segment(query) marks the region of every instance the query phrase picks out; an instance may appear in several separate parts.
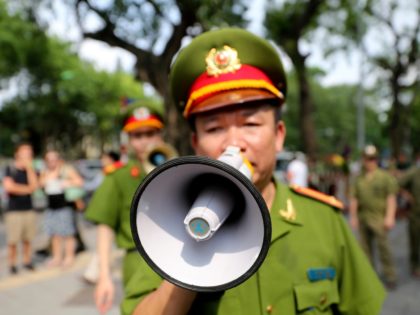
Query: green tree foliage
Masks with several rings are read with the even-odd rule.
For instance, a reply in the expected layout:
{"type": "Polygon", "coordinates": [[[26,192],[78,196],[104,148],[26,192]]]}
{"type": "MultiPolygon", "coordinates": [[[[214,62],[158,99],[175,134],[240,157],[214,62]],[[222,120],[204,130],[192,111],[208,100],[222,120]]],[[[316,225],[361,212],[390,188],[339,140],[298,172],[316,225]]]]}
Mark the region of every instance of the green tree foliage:
{"type": "Polygon", "coordinates": [[[410,117],[412,112],[417,112],[415,107],[419,96],[420,72],[420,3],[416,1],[407,1],[388,0],[380,2],[366,11],[371,25],[375,25],[381,33],[382,40],[377,45],[381,48],[367,55],[375,66],[375,71],[377,75],[377,87],[389,104],[387,135],[389,135],[392,154],[395,158],[403,151],[417,145],[418,140],[413,141],[409,136],[416,133],[418,122],[414,122],[410,117]],[[401,20],[402,14],[406,20],[401,20]]]}
{"type": "Polygon", "coordinates": [[[40,61],[42,50],[45,49],[46,38],[44,32],[40,30],[36,24],[32,23],[28,23],[23,20],[23,17],[17,14],[9,15],[7,8],[4,2],[0,0],[0,79],[14,75],[24,67],[35,67],[40,61]]]}
{"type": "MultiPolygon", "coordinates": [[[[0,29],[0,42],[4,42],[2,38],[22,38],[21,30],[32,30],[25,33],[25,45],[17,47],[20,63],[4,63],[3,81],[7,83],[6,78],[17,80],[25,84],[18,84],[17,96],[0,107],[0,154],[11,154],[13,142],[24,140],[28,140],[32,142],[38,152],[51,145],[74,155],[82,155],[86,149],[86,144],[90,141],[99,143],[101,148],[104,144],[118,140],[119,131],[121,127],[120,102],[121,97],[125,95],[138,99],[146,99],[143,93],[142,86],[133,80],[132,76],[120,72],[113,74],[103,71],[97,71],[92,65],[82,61],[72,50],[70,45],[54,38],[47,37],[44,31],[34,23],[26,20],[19,16],[7,16],[7,11],[3,10],[0,25],[10,18],[17,27],[0,29]],[[17,77],[11,78],[16,73],[17,77]]],[[[158,103],[157,100],[147,100],[158,103]]]]}
{"type": "MultiPolygon", "coordinates": [[[[188,127],[184,124],[178,111],[172,103],[169,95],[167,77],[172,59],[181,47],[182,40],[188,36],[194,37],[203,31],[215,26],[219,27],[231,25],[244,26],[246,22],[243,17],[247,7],[248,0],[163,0],[157,1],[143,0],[116,0],[104,2],[89,0],[68,0],[62,2],[67,4],[69,9],[77,14],[84,37],[101,41],[115,47],[119,47],[126,50],[134,55],[136,59],[135,72],[136,78],[143,82],[149,82],[165,101],[167,128],[167,139],[176,146],[182,154],[190,151],[189,142],[185,141],[188,136],[188,127]],[[96,17],[100,25],[97,29],[88,29],[84,22],[86,17],[96,17]]],[[[44,0],[45,3],[51,3],[51,0],[44,0]]]]}
{"type": "MultiPolygon", "coordinates": [[[[271,1],[268,6],[264,23],[269,37],[282,47],[292,61],[296,74],[296,79],[298,83],[298,96],[300,136],[303,150],[313,157],[317,151],[316,124],[312,116],[316,110],[316,97],[311,89],[307,67],[307,59],[310,55],[311,51],[305,51],[302,47],[309,43],[313,44],[318,41],[327,58],[331,53],[341,50],[345,50],[360,38],[360,34],[365,30],[364,21],[358,18],[360,1],[337,0],[307,0],[297,1],[288,0],[284,1],[271,1]]],[[[365,6],[370,5],[370,1],[364,1],[365,6]]]]}
{"type": "MultiPolygon", "coordinates": [[[[412,146],[413,153],[420,153],[420,140],[419,142],[420,136],[420,93],[417,93],[413,101],[410,113],[409,119],[409,123],[411,127],[410,132],[410,142],[412,146]]],[[[418,92],[420,88],[420,84],[419,83],[417,89],[418,92]]]]}
{"type": "MultiPolygon", "coordinates": [[[[353,156],[357,158],[356,129],[356,92],[358,87],[354,85],[342,85],[327,87],[323,87],[319,82],[319,77],[324,74],[317,69],[310,68],[308,72],[310,73],[309,81],[314,95],[315,109],[313,113],[313,117],[317,127],[315,131],[317,138],[322,139],[319,143],[316,158],[321,158],[326,155],[334,153],[341,154],[348,149],[353,156]]],[[[286,148],[292,151],[304,151],[303,144],[300,140],[299,115],[300,115],[299,107],[298,88],[296,84],[296,74],[293,72],[289,74],[289,88],[288,99],[283,116],[287,127],[286,148]]],[[[377,100],[374,93],[368,93],[368,97],[366,97],[366,122],[367,138],[368,142],[376,144],[383,149],[386,145],[386,140],[383,134],[383,124],[378,120],[379,115],[375,108],[377,100]]]]}

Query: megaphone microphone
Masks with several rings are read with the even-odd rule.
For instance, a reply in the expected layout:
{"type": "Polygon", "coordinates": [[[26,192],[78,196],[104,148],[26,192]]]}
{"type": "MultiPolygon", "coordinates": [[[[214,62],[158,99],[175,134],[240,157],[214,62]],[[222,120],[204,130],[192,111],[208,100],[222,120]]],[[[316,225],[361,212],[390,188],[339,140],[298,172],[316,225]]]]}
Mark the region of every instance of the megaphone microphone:
{"type": "Polygon", "coordinates": [[[131,229],[136,246],[141,255],[154,271],[167,280],[177,285],[194,291],[211,292],[229,289],[245,281],[259,268],[267,254],[271,238],[271,223],[269,213],[264,200],[251,181],[252,167],[236,147],[230,147],[216,160],[204,157],[190,156],[173,159],[154,169],[145,179],[135,193],[131,208],[131,229]]]}
{"type": "MultiPolygon", "coordinates": [[[[199,195],[185,219],[184,222],[188,233],[197,241],[207,240],[216,232],[231,213],[234,205],[234,199],[230,192],[227,189],[221,185],[223,183],[217,183],[220,185],[207,185],[199,195]]],[[[239,148],[235,147],[228,147],[224,153],[217,159],[239,170],[250,180],[252,175],[252,167],[240,154],[239,148]]]]}

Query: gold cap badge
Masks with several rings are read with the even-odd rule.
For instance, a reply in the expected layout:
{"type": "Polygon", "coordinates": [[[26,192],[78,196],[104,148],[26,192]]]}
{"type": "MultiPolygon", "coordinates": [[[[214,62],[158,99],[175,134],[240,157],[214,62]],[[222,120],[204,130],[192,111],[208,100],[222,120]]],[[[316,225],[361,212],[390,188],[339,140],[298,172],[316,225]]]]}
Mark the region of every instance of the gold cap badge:
{"type": "Polygon", "coordinates": [[[216,76],[227,73],[231,72],[233,73],[241,68],[241,64],[238,56],[238,52],[234,49],[226,45],[220,50],[215,49],[217,48],[212,48],[208,54],[206,58],[207,70],[207,74],[211,76],[216,76]]]}
{"type": "Polygon", "coordinates": [[[133,111],[133,115],[137,120],[146,119],[150,116],[150,112],[148,108],[144,107],[139,107],[133,111]]]}

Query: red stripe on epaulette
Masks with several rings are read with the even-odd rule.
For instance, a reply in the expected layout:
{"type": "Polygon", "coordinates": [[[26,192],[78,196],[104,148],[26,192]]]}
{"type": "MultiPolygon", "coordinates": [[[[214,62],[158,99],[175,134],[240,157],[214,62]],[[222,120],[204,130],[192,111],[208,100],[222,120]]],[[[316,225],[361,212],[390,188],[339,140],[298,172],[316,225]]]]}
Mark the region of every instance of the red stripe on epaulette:
{"type": "Polygon", "coordinates": [[[291,185],[290,188],[297,193],[311,198],[315,199],[339,209],[344,209],[344,206],[342,202],[337,199],[333,196],[327,195],[321,192],[308,188],[302,187],[295,185],[291,185]]]}

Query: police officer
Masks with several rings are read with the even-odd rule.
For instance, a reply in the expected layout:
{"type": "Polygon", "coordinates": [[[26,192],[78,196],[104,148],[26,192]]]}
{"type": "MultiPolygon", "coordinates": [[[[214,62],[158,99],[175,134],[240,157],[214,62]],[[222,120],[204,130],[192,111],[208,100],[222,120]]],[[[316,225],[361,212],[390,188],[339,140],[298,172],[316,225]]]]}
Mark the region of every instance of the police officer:
{"type": "Polygon", "coordinates": [[[353,228],[359,229],[362,246],[373,264],[373,241],[377,241],[381,261],[385,278],[385,282],[389,289],[395,288],[396,284],[396,274],[391,252],[387,236],[389,230],[393,228],[395,224],[396,206],[396,194],[398,190],[398,185],[396,179],[386,171],[378,168],[378,152],[376,146],[369,145],[364,148],[363,155],[363,173],[357,177],[351,188],[350,211],[350,222],[353,228]]]}
{"type": "Polygon", "coordinates": [[[340,212],[341,203],[333,198],[305,188],[286,186],[274,179],[273,173],[276,161],[276,153],[282,150],[287,128],[280,119],[280,107],[285,102],[286,80],[282,65],[276,50],[266,41],[244,30],[228,28],[205,33],[197,37],[180,52],[171,69],[170,81],[173,98],[192,127],[192,144],[196,154],[216,158],[229,146],[238,146],[254,168],[252,180],[262,195],[270,211],[272,226],[272,241],[267,257],[258,271],[246,281],[236,287],[224,292],[198,293],[181,288],[161,279],[143,262],[129,282],[122,306],[122,314],[301,314],[378,314],[384,297],[384,291],[368,261],[358,245],[340,212]]]}
{"type": "Polygon", "coordinates": [[[413,276],[420,278],[420,152],[418,151],[416,164],[406,172],[399,178],[399,182],[400,186],[411,194],[412,202],[408,216],[409,251],[410,253],[410,265],[413,276]]]}
{"type": "MultiPolygon", "coordinates": [[[[107,151],[102,154],[101,158],[102,170],[102,174],[97,174],[92,182],[90,191],[94,191],[102,182],[105,176],[107,176],[113,173],[125,164],[120,160],[120,154],[114,151],[107,151]]],[[[96,284],[99,276],[99,258],[95,250],[85,271],[83,275],[83,279],[90,284],[96,284]]],[[[111,258],[110,264],[112,260],[111,258]]]]}
{"type": "Polygon", "coordinates": [[[110,251],[114,234],[118,247],[126,251],[123,261],[123,285],[125,286],[139,262],[140,257],[136,251],[130,230],[130,225],[129,221],[131,200],[135,191],[146,175],[142,164],[143,164],[148,148],[162,142],[161,132],[163,125],[161,117],[155,109],[147,107],[136,107],[125,122],[123,130],[128,134],[129,142],[133,152],[133,158],[124,166],[107,176],[92,198],[85,215],[87,219],[98,224],[97,235],[97,251],[99,258],[99,277],[97,281],[95,292],[95,302],[98,309],[103,314],[112,307],[115,292],[115,288],[111,277],[110,258],[110,251]]]}

